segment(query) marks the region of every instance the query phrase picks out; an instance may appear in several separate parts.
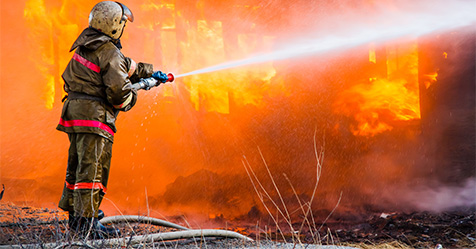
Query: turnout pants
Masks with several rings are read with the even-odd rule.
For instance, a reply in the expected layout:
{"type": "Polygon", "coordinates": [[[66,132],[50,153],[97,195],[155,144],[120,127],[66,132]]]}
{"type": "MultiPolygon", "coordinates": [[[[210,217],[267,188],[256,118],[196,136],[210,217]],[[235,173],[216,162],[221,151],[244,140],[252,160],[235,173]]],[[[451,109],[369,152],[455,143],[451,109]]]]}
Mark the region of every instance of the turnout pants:
{"type": "Polygon", "coordinates": [[[64,210],[70,212],[74,212],[75,216],[90,218],[97,217],[100,204],[106,192],[112,153],[112,142],[105,138],[95,134],[89,133],[68,133],[70,144],[68,156],[68,162],[66,174],[66,179],[62,195],[59,203],[59,207],[64,210]]]}

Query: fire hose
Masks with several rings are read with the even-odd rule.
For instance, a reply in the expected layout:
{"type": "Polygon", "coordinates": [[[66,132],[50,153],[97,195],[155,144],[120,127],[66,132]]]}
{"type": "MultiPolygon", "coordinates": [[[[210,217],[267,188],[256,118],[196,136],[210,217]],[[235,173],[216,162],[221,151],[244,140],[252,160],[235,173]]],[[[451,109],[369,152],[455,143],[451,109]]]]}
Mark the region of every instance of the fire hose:
{"type": "MultiPolygon", "coordinates": [[[[106,217],[100,220],[102,224],[113,224],[125,222],[134,222],[174,228],[182,231],[166,232],[143,235],[132,236],[121,238],[116,238],[97,240],[93,240],[65,242],[58,244],[58,242],[54,243],[41,244],[41,248],[52,248],[57,249],[74,246],[89,248],[95,248],[94,246],[100,245],[102,247],[106,246],[123,247],[129,245],[134,245],[148,243],[161,242],[173,240],[212,237],[231,238],[240,239],[244,241],[252,242],[253,239],[233,231],[216,229],[189,229],[174,223],[151,217],[132,215],[125,215],[121,216],[116,216],[106,217]]],[[[0,249],[13,248],[35,248],[39,246],[35,244],[21,245],[0,245],[0,249]]]]}
{"type": "Polygon", "coordinates": [[[170,73],[166,74],[167,78],[166,80],[164,76],[164,81],[160,81],[153,77],[140,79],[140,81],[131,85],[134,90],[139,90],[141,89],[148,90],[161,84],[161,83],[172,82],[176,79],[175,78],[174,74],[170,73]]]}
{"type": "Polygon", "coordinates": [[[106,217],[100,220],[102,224],[116,223],[127,222],[133,222],[144,223],[159,226],[168,227],[177,229],[182,230],[190,230],[187,228],[174,223],[169,222],[159,219],[151,217],[140,216],[136,215],[123,215],[121,216],[116,216],[106,217]]]}
{"type": "Polygon", "coordinates": [[[174,223],[151,217],[131,215],[126,215],[122,216],[112,216],[101,219],[101,223],[105,224],[127,222],[137,222],[178,229],[183,231],[168,232],[137,236],[130,238],[107,239],[105,242],[117,245],[123,244],[125,240],[129,240],[129,243],[133,244],[142,243],[147,243],[161,241],[202,237],[215,237],[234,238],[241,239],[245,241],[253,241],[253,239],[233,231],[214,229],[189,229],[174,223]]]}

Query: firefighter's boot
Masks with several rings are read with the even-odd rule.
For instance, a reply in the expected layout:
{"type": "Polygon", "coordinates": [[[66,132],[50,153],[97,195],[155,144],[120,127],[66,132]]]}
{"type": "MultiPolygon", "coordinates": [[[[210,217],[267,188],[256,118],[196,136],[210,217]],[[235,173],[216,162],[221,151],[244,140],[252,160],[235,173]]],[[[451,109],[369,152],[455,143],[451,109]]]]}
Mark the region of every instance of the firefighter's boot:
{"type": "Polygon", "coordinates": [[[81,217],[79,218],[78,227],[78,235],[84,238],[99,239],[105,239],[117,236],[121,235],[119,229],[105,227],[105,226],[101,224],[97,218],[89,218],[81,217]]]}
{"type": "Polygon", "coordinates": [[[121,234],[120,230],[115,228],[109,227],[104,226],[99,220],[96,220],[96,229],[102,233],[104,237],[108,238],[116,236],[120,236],[121,234]]]}
{"type": "Polygon", "coordinates": [[[78,231],[78,219],[74,214],[74,212],[69,212],[68,217],[68,225],[69,231],[73,233],[77,233],[78,231]]]}
{"type": "Polygon", "coordinates": [[[97,222],[96,218],[92,218],[80,217],[78,219],[77,233],[76,233],[79,237],[89,239],[104,239],[105,237],[102,232],[100,232],[97,228],[97,222]]]}

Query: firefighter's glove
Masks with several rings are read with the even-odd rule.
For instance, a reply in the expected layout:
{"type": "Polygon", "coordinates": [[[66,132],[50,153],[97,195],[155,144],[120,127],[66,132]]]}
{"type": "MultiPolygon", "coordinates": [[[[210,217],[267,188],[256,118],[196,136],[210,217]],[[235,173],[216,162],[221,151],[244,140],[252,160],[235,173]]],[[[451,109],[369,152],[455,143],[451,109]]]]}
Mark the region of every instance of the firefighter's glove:
{"type": "Polygon", "coordinates": [[[152,74],[152,77],[162,83],[163,83],[167,82],[168,78],[167,74],[164,73],[160,71],[157,71],[152,74]]]}

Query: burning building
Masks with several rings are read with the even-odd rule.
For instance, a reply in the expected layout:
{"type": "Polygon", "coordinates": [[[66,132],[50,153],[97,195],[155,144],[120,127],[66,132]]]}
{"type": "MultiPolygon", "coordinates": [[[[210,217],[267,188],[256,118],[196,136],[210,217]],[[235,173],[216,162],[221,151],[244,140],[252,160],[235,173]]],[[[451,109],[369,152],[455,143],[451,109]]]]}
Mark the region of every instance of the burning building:
{"type": "MultiPolygon", "coordinates": [[[[369,39],[365,42],[279,60],[179,78],[175,84],[167,84],[148,92],[140,92],[137,107],[119,117],[108,195],[103,207],[109,212],[144,213],[149,209],[166,214],[193,214],[207,217],[252,218],[268,215],[264,205],[282,198],[278,206],[294,211],[303,203],[311,201],[315,216],[326,215],[337,206],[336,212],[342,214],[405,210],[441,210],[458,206],[474,205],[475,157],[475,29],[464,26],[441,32],[430,32],[418,37],[393,37],[384,41],[369,39]],[[264,189],[268,191],[269,198],[261,199],[264,189]],[[262,185],[256,194],[253,183],[262,185]],[[450,196],[453,203],[444,204],[450,196]]],[[[260,53],[279,51],[282,41],[296,41],[310,33],[325,40],[328,34],[347,34],[350,41],[354,32],[346,26],[350,21],[352,29],[376,20],[366,19],[364,13],[378,13],[382,6],[371,1],[353,1],[345,5],[327,1],[294,1],[290,4],[279,1],[150,1],[129,4],[137,20],[127,26],[123,39],[123,53],[137,60],[153,63],[158,70],[182,73],[260,53]]],[[[11,11],[1,10],[6,18],[23,20],[21,28],[2,28],[2,35],[14,38],[16,33],[29,38],[18,42],[26,47],[21,57],[31,59],[25,63],[35,74],[9,73],[5,82],[26,82],[17,88],[2,82],[2,149],[1,182],[6,184],[4,200],[37,205],[56,205],[62,188],[67,148],[66,137],[54,131],[61,107],[62,90],[61,73],[70,58],[69,47],[87,23],[87,15],[95,1],[26,0],[20,3],[11,3],[11,11]],[[52,138],[58,142],[50,144],[44,142],[52,138]]],[[[15,71],[20,59],[8,52],[16,45],[4,40],[2,46],[2,75],[15,71]]],[[[385,1],[385,6],[392,9],[403,7],[392,1],[385,1]]]]}

